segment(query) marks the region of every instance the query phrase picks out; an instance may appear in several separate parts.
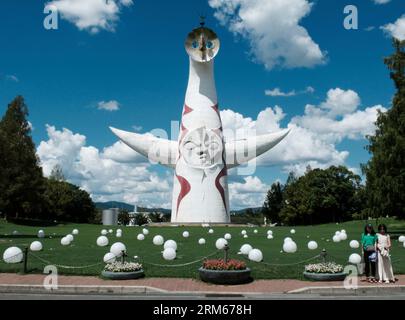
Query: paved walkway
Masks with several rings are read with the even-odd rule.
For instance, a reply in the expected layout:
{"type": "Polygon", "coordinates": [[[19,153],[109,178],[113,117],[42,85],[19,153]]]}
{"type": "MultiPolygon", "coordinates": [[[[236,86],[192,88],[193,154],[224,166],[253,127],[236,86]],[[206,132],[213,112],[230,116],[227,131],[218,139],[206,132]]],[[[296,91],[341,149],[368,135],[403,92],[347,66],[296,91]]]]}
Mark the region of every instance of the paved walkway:
{"type": "MultiPolygon", "coordinates": [[[[285,293],[307,287],[343,287],[343,282],[314,282],[295,280],[256,280],[248,284],[231,286],[217,285],[208,284],[194,279],[172,278],[146,278],[135,280],[113,281],[90,276],[59,276],[58,281],[59,286],[67,285],[72,286],[117,286],[134,287],[145,286],[175,292],[206,292],[219,293],[223,292],[230,293],[285,293]]],[[[42,285],[44,280],[45,275],[33,274],[25,275],[1,273],[0,276],[0,285],[42,285]]],[[[401,285],[405,285],[405,275],[399,275],[395,286],[401,285]]],[[[359,287],[376,286],[377,284],[370,284],[360,280],[359,287]]],[[[393,286],[393,284],[379,284],[377,285],[386,287],[393,286]]]]}

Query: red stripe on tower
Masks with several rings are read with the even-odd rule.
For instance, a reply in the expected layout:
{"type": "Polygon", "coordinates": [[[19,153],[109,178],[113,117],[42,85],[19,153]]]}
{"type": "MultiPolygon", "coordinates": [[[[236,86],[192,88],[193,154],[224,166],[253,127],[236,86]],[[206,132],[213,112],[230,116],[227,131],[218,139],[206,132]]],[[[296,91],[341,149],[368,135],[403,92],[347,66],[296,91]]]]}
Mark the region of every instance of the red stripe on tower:
{"type": "Polygon", "coordinates": [[[227,208],[225,196],[225,191],[220,182],[220,179],[225,176],[227,176],[227,168],[225,165],[224,167],[220,172],[216,178],[215,181],[215,185],[218,191],[219,191],[222,198],[225,209],[227,210],[227,208]]]}
{"type": "Polygon", "coordinates": [[[190,192],[191,188],[190,183],[183,177],[176,174],[176,176],[180,184],[181,188],[177,201],[176,217],[177,219],[179,206],[184,197],[190,192]]]}

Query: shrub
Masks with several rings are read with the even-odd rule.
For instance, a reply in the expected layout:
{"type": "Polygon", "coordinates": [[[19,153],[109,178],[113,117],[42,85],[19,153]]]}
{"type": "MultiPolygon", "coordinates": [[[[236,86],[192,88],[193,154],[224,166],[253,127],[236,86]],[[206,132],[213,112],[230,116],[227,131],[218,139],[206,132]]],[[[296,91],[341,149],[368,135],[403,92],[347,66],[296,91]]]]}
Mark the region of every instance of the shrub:
{"type": "Polygon", "coordinates": [[[209,270],[245,270],[246,266],[245,262],[237,260],[231,259],[226,262],[222,259],[216,259],[212,260],[207,260],[203,262],[203,268],[209,270]]]}
{"type": "Polygon", "coordinates": [[[138,263],[128,262],[123,262],[125,263],[119,262],[113,262],[115,263],[107,264],[104,269],[105,271],[114,272],[135,272],[141,270],[142,270],[142,265],[138,263]]]}
{"type": "Polygon", "coordinates": [[[324,263],[310,264],[305,266],[305,271],[311,273],[339,273],[343,272],[343,266],[335,263],[333,262],[326,262],[328,263],[324,263]]]}

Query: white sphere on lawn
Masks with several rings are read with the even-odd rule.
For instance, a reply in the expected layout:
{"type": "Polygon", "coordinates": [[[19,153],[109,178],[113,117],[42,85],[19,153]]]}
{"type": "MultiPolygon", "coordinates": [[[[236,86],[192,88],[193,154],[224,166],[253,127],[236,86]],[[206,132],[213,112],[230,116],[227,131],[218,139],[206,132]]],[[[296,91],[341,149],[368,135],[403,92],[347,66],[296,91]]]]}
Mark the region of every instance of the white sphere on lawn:
{"type": "Polygon", "coordinates": [[[360,247],[360,245],[358,241],[356,240],[351,240],[349,244],[350,247],[354,249],[356,249],[360,247]]]}
{"type": "Polygon", "coordinates": [[[291,239],[293,238],[288,237],[284,238],[284,243],[294,241],[291,239]]]}
{"type": "Polygon", "coordinates": [[[109,229],[108,232],[108,233],[112,234],[110,233],[113,233],[113,229],[109,229]]]}
{"type": "Polygon", "coordinates": [[[137,240],[141,241],[145,239],[145,235],[143,234],[138,234],[137,236],[137,240]]]}
{"type": "Polygon", "coordinates": [[[283,247],[283,251],[287,253],[295,253],[297,250],[297,246],[295,242],[293,241],[286,241],[288,242],[284,242],[283,247]]]}
{"type": "Polygon", "coordinates": [[[271,230],[269,230],[268,229],[267,234],[273,234],[273,231],[271,230]]]}
{"type": "Polygon", "coordinates": [[[61,245],[66,246],[70,245],[70,242],[68,238],[67,237],[63,237],[61,240],[61,245]]]}
{"type": "Polygon", "coordinates": [[[68,234],[67,236],[66,234],[66,238],[71,242],[75,239],[74,238],[72,234],[68,234]]]}
{"type": "Polygon", "coordinates": [[[241,235],[246,235],[247,233],[247,231],[246,230],[242,230],[241,233],[241,235]]]}
{"type": "Polygon", "coordinates": [[[116,233],[116,237],[119,238],[121,238],[122,237],[122,233],[116,233]]]}
{"type": "Polygon", "coordinates": [[[17,247],[10,247],[4,251],[3,256],[3,260],[7,263],[20,263],[23,259],[23,253],[21,249],[17,247]]]}
{"type": "Polygon", "coordinates": [[[272,240],[273,239],[273,235],[272,234],[268,234],[267,237],[267,239],[272,240]]]}
{"type": "Polygon", "coordinates": [[[404,235],[400,235],[402,236],[399,236],[398,240],[399,242],[403,242],[404,244],[405,240],[405,236],[404,235]]]}
{"type": "Polygon", "coordinates": [[[109,241],[107,237],[105,236],[99,236],[96,241],[97,245],[101,247],[107,246],[109,243],[109,241]]]}
{"type": "Polygon", "coordinates": [[[198,242],[200,245],[204,245],[206,242],[207,241],[203,238],[200,238],[198,241],[198,242]]]}
{"type": "Polygon", "coordinates": [[[220,250],[224,249],[227,244],[228,244],[227,240],[223,238],[218,238],[215,244],[215,245],[218,250],[220,250]]]}
{"type": "Polygon", "coordinates": [[[346,231],[347,230],[343,229],[339,232],[344,233],[346,233],[346,231]]]}
{"type": "Polygon", "coordinates": [[[184,231],[182,234],[182,235],[184,238],[188,238],[190,234],[189,233],[188,231],[184,231]]]}
{"type": "Polygon", "coordinates": [[[108,263],[106,264],[112,263],[116,261],[116,257],[114,253],[108,252],[110,253],[106,253],[103,258],[104,263],[108,263]]]}
{"type": "Polygon", "coordinates": [[[43,248],[43,246],[41,242],[39,241],[33,241],[30,245],[30,250],[33,251],[41,251],[43,248]]]}
{"type": "Polygon", "coordinates": [[[296,230],[295,229],[291,229],[290,232],[291,234],[295,234],[296,232],[296,230]]]}
{"type": "Polygon", "coordinates": [[[311,250],[316,250],[318,247],[318,245],[316,241],[309,241],[308,244],[308,249],[311,250]]]}
{"type": "Polygon", "coordinates": [[[246,234],[242,237],[244,238],[248,238],[248,235],[246,234]]]}
{"type": "Polygon", "coordinates": [[[163,236],[159,235],[155,235],[157,236],[154,236],[153,240],[153,244],[156,245],[161,246],[159,245],[163,245],[164,241],[164,240],[163,236]]]}
{"type": "Polygon", "coordinates": [[[356,253],[354,253],[349,256],[349,263],[356,264],[360,264],[362,259],[360,255],[356,253]]]}
{"type": "Polygon", "coordinates": [[[258,230],[256,229],[253,231],[256,235],[258,232],[258,230]]]}
{"type": "Polygon", "coordinates": [[[117,257],[121,257],[122,253],[122,251],[126,252],[126,247],[123,243],[119,242],[116,242],[111,246],[110,251],[112,253],[117,257]]]}
{"type": "Polygon", "coordinates": [[[341,241],[343,241],[347,240],[348,237],[346,233],[342,233],[342,231],[339,236],[341,241]]]}
{"type": "Polygon", "coordinates": [[[165,250],[164,248],[163,254],[163,258],[166,260],[174,260],[176,257],[176,250],[172,248],[166,248],[165,250]]]}
{"type": "Polygon", "coordinates": [[[78,235],[79,234],[79,230],[78,229],[74,229],[72,232],[73,235],[78,235]]]}
{"type": "Polygon", "coordinates": [[[115,231],[118,233],[122,233],[122,229],[119,228],[115,231]]]}
{"type": "Polygon", "coordinates": [[[144,227],[142,231],[144,235],[148,235],[149,234],[149,230],[145,228],[144,227]]]}
{"type": "Polygon", "coordinates": [[[335,234],[335,235],[340,236],[341,232],[340,231],[336,231],[335,234]]]}
{"type": "Polygon", "coordinates": [[[263,260],[263,256],[262,252],[258,249],[253,249],[249,252],[248,256],[249,260],[257,262],[261,262],[263,260]]]}
{"type": "Polygon", "coordinates": [[[240,251],[242,254],[247,255],[248,255],[251,250],[253,250],[252,246],[249,244],[245,244],[241,246],[240,251]]]}
{"type": "Polygon", "coordinates": [[[167,240],[164,244],[164,249],[173,248],[171,249],[177,250],[177,243],[173,240],[167,240]]]}
{"type": "Polygon", "coordinates": [[[340,235],[334,235],[332,239],[333,241],[333,242],[337,243],[341,241],[340,235]]]}
{"type": "Polygon", "coordinates": [[[45,232],[43,230],[39,230],[37,234],[38,238],[44,238],[45,236],[45,232]]]}
{"type": "Polygon", "coordinates": [[[108,234],[107,230],[106,229],[102,229],[104,230],[101,230],[101,235],[105,235],[104,236],[108,234]]]}
{"type": "Polygon", "coordinates": [[[208,232],[209,234],[213,234],[214,232],[214,230],[213,229],[209,229],[208,232]]]}
{"type": "Polygon", "coordinates": [[[229,240],[232,238],[231,234],[230,233],[226,233],[224,236],[224,239],[229,240]]]}

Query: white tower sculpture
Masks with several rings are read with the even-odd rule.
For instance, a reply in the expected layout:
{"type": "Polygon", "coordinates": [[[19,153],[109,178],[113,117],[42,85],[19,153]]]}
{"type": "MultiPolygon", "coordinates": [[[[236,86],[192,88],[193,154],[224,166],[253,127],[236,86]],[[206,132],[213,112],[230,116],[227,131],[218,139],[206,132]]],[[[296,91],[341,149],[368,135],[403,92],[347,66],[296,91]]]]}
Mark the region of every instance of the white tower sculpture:
{"type": "Polygon", "coordinates": [[[148,134],[137,134],[109,127],[117,137],[134,150],[147,157],[152,161],[165,165],[174,169],[174,176],[171,221],[175,223],[230,223],[227,175],[228,169],[249,161],[264,153],[276,145],[288,134],[289,130],[227,142],[224,141],[221,119],[218,104],[213,71],[214,59],[219,50],[220,43],[215,33],[201,23],[201,27],[195,29],[188,35],[185,45],[190,61],[189,80],[182,115],[180,133],[178,141],[172,141],[158,138],[148,134]]]}

